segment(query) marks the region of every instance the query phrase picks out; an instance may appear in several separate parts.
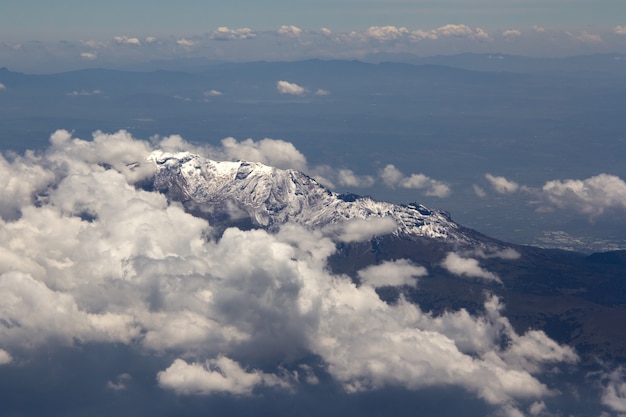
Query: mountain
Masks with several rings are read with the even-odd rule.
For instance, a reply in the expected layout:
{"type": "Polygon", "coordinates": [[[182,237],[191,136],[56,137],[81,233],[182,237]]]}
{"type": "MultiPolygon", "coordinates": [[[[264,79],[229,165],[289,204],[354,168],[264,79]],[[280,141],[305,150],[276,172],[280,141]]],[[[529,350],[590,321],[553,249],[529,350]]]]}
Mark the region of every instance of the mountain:
{"type": "Polygon", "coordinates": [[[416,203],[402,205],[376,201],[371,198],[329,191],[314,179],[296,170],[283,170],[253,162],[216,162],[188,152],[174,153],[155,151],[150,157],[157,167],[152,186],[173,200],[182,202],[186,209],[209,220],[214,229],[221,231],[230,226],[245,228],[263,228],[273,233],[286,223],[294,222],[311,229],[319,229],[337,241],[338,250],[329,261],[335,272],[348,274],[358,282],[358,270],[390,260],[407,259],[428,269],[429,277],[420,281],[418,288],[383,287],[376,290],[387,302],[394,302],[401,295],[436,313],[463,308],[474,312],[482,308],[485,291],[501,296],[507,307],[507,316],[519,332],[540,328],[557,341],[571,345],[580,352],[586,364],[599,360],[626,360],[626,335],[617,330],[626,327],[625,251],[587,255],[573,252],[507,244],[455,223],[446,212],[431,209],[416,203]],[[456,272],[445,265],[450,253],[465,261],[474,262],[498,279],[487,279],[456,272]],[[342,233],[353,224],[357,238],[347,238],[342,233]]]}

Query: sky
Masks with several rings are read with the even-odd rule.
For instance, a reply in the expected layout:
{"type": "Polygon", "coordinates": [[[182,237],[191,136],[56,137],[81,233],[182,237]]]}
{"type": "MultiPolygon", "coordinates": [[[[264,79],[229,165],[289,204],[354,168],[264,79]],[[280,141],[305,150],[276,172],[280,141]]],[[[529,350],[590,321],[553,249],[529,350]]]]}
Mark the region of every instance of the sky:
{"type": "Polygon", "coordinates": [[[372,48],[372,42],[379,51],[431,55],[467,52],[496,52],[535,56],[570,55],[617,52],[626,54],[626,4],[620,0],[589,1],[585,0],[520,1],[470,0],[319,1],[315,2],[277,0],[262,2],[241,0],[228,2],[176,1],[85,1],[63,0],[54,2],[5,0],[0,5],[0,60],[7,66],[32,72],[54,58],[67,61],[76,58],[75,63],[49,68],[57,70],[93,65],[113,65],[129,55],[138,60],[170,59],[183,56],[233,60],[294,59],[305,57],[358,57],[365,47],[372,48]]]}

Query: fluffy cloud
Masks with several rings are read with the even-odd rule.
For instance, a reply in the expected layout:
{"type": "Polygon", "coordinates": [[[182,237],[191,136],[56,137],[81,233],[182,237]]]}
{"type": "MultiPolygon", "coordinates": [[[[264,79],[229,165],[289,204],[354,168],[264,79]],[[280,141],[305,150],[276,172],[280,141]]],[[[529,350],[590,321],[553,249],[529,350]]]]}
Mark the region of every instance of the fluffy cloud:
{"type": "Polygon", "coordinates": [[[330,95],[330,91],[323,89],[318,89],[315,93],[316,96],[325,96],[330,95]]]}
{"type": "Polygon", "coordinates": [[[211,33],[211,39],[218,40],[233,40],[250,39],[254,39],[257,35],[249,28],[230,29],[227,27],[220,27],[211,33]]]}
{"type": "Polygon", "coordinates": [[[416,286],[417,282],[415,278],[424,276],[428,273],[426,268],[412,264],[409,260],[403,259],[392,261],[388,261],[378,265],[373,265],[359,271],[358,275],[363,284],[370,285],[374,287],[391,286],[399,286],[403,285],[416,286]]]}
{"type": "Polygon", "coordinates": [[[139,46],[141,45],[141,41],[139,39],[135,37],[120,36],[116,36],[113,38],[115,42],[119,44],[123,44],[139,46]]]}
{"type": "Polygon", "coordinates": [[[479,40],[490,40],[490,36],[487,32],[480,28],[473,29],[467,25],[461,24],[448,24],[438,28],[433,32],[440,36],[462,37],[479,40]]]}
{"type": "Polygon", "coordinates": [[[215,97],[223,95],[223,93],[217,90],[213,89],[210,90],[205,92],[204,95],[208,97],[215,97]]]}
{"type": "Polygon", "coordinates": [[[190,364],[181,359],[176,359],[169,368],[158,373],[157,378],[159,385],[166,389],[170,389],[179,394],[190,395],[194,394],[205,395],[216,393],[227,393],[239,395],[251,395],[254,387],[264,385],[288,385],[273,375],[267,375],[260,371],[255,370],[248,372],[232,359],[220,355],[215,359],[207,360],[205,364],[195,363],[190,364]]]}
{"type": "Polygon", "coordinates": [[[0,91],[2,90],[6,90],[6,86],[2,83],[0,83],[0,91]]]}
{"type": "Polygon", "coordinates": [[[324,232],[334,237],[338,240],[344,242],[358,242],[370,240],[374,236],[386,235],[394,232],[399,227],[391,217],[379,217],[381,218],[363,219],[353,219],[325,227],[324,232]]]}
{"type": "Polygon", "coordinates": [[[602,174],[583,180],[555,180],[547,182],[541,190],[541,196],[547,201],[549,205],[561,208],[569,208],[593,216],[597,216],[603,214],[606,210],[613,209],[626,209],[626,183],[617,176],[604,174],[602,174]]]}
{"type": "Polygon", "coordinates": [[[176,44],[183,47],[188,48],[192,47],[196,45],[196,42],[189,40],[185,38],[182,38],[178,40],[177,39],[176,44]]]}
{"type": "Polygon", "coordinates": [[[456,253],[450,251],[442,263],[442,266],[450,272],[456,275],[483,279],[489,281],[501,282],[499,278],[494,274],[481,268],[478,261],[472,258],[465,258],[460,256],[456,253]]]}
{"type": "Polygon", "coordinates": [[[83,52],[80,54],[81,58],[88,60],[93,60],[97,59],[97,55],[96,53],[92,51],[93,52],[83,52]]]}
{"type": "Polygon", "coordinates": [[[613,33],[619,35],[626,35],[626,26],[615,26],[613,29],[613,33]]]}
{"type": "Polygon", "coordinates": [[[298,37],[302,34],[302,30],[299,28],[295,26],[291,25],[282,25],[277,31],[278,34],[281,35],[293,37],[298,37]]]}
{"type": "Polygon", "coordinates": [[[290,168],[299,170],[306,171],[307,162],[305,156],[296,149],[294,145],[289,142],[280,140],[267,138],[256,142],[250,139],[239,142],[233,138],[226,138],[222,140],[222,145],[227,157],[233,159],[240,159],[255,162],[259,162],[279,168],[286,169],[290,168]]]}
{"type": "MultiPolygon", "coordinates": [[[[96,132],[90,141],[82,140],[63,130],[53,133],[48,151],[2,160],[2,176],[17,182],[1,190],[3,210],[0,226],[0,362],[16,361],[43,348],[52,353],[56,347],[94,343],[129,346],[147,356],[172,355],[173,363],[153,370],[160,387],[178,394],[210,395],[214,393],[249,395],[260,387],[293,390],[301,383],[317,383],[320,379],[306,362],[311,357],[319,358],[326,374],[349,393],[392,386],[415,390],[425,387],[456,386],[502,410],[517,410],[520,402],[538,402],[552,393],[539,377],[546,364],[573,363],[578,359],[571,349],[558,345],[541,332],[516,333],[504,315],[497,297],[486,297],[483,312],[449,311],[437,316],[402,298],[390,305],[377,296],[374,286],[410,284],[427,271],[402,259],[363,269],[359,275],[364,285],[356,285],[349,277],[331,273],[327,260],[336,250],[335,242],[320,231],[307,230],[297,225],[287,225],[273,235],[262,230],[226,229],[219,238],[213,237],[211,226],[159,193],[142,189],[155,167],[146,158],[155,148],[184,146],[180,137],[170,137],[148,144],[123,131],[112,134],[96,132]],[[303,370],[304,380],[285,376],[284,363],[303,370]]],[[[329,232],[330,236],[346,242],[358,241],[397,227],[384,218],[373,221],[345,222],[329,232]]],[[[229,142],[223,148],[239,152],[256,152],[263,157],[283,152],[282,158],[300,155],[283,142],[229,142]]],[[[452,254],[448,256],[459,273],[480,274],[493,279],[472,260],[452,254]]],[[[108,377],[110,389],[123,388],[129,380],[108,377]]]]}
{"type": "Polygon", "coordinates": [[[339,169],[337,173],[337,177],[339,184],[343,186],[354,187],[369,187],[373,185],[375,181],[373,177],[369,176],[359,176],[355,174],[352,170],[346,169],[339,169]]]}
{"type": "Polygon", "coordinates": [[[522,35],[521,31],[512,29],[510,29],[502,32],[502,36],[506,39],[508,40],[512,40],[518,38],[522,35]]]}
{"type": "Polygon", "coordinates": [[[605,383],[603,390],[601,399],[602,403],[613,411],[619,413],[626,413],[626,386],[625,373],[623,367],[618,367],[616,370],[604,376],[605,383]]]}
{"type": "Polygon", "coordinates": [[[493,189],[497,192],[501,194],[508,194],[516,192],[520,188],[519,185],[515,182],[507,180],[505,177],[499,176],[494,176],[488,173],[484,176],[489,182],[493,189]]]}
{"type": "Polygon", "coordinates": [[[394,26],[374,26],[366,29],[366,36],[373,39],[381,41],[387,41],[397,39],[409,33],[408,29],[404,27],[399,28],[394,26]]]}
{"type": "Polygon", "coordinates": [[[279,93],[284,94],[299,95],[303,95],[308,91],[302,87],[297,84],[282,80],[277,82],[276,86],[279,93]]]}
{"type": "Polygon", "coordinates": [[[438,197],[442,198],[450,195],[451,191],[448,185],[440,181],[428,177],[422,174],[412,174],[407,177],[393,165],[389,164],[381,171],[380,176],[384,183],[390,187],[394,188],[398,186],[403,188],[412,189],[421,189],[425,191],[425,195],[438,197]]]}

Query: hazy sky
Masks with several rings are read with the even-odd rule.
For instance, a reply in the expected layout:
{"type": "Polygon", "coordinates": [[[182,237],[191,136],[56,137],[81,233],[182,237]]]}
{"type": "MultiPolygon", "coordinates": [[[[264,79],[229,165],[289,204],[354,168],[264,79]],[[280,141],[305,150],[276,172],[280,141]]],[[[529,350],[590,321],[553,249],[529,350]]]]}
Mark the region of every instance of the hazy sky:
{"type": "Polygon", "coordinates": [[[191,0],[170,1],[160,0],[146,0],[126,1],[121,0],[97,1],[59,0],[54,2],[39,0],[3,0],[0,4],[0,36],[11,41],[69,39],[118,35],[120,31],[133,36],[186,35],[205,32],[221,26],[238,27],[249,27],[256,30],[269,30],[285,25],[293,25],[306,29],[316,30],[323,27],[338,31],[362,30],[372,26],[391,25],[415,28],[432,28],[451,23],[483,27],[487,29],[541,26],[553,29],[595,29],[604,30],[626,24],[626,3],[622,0],[546,0],[542,1],[512,0],[384,0],[320,0],[316,1],[290,0],[273,0],[269,1],[237,0],[226,2],[191,0]]]}

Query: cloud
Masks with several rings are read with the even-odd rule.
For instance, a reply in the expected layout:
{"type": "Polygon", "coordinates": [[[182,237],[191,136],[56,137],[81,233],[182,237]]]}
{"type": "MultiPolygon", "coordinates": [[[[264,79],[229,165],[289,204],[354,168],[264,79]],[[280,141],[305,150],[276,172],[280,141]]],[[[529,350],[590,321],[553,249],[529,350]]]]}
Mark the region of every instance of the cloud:
{"type": "Polygon", "coordinates": [[[463,37],[472,39],[483,40],[490,40],[490,36],[487,32],[480,28],[473,29],[467,25],[461,24],[448,24],[437,28],[433,32],[440,36],[457,37],[463,37]]]}
{"type": "MultiPolygon", "coordinates": [[[[293,391],[302,383],[320,381],[309,361],[314,357],[323,367],[323,374],[348,393],[392,387],[414,390],[430,387],[457,387],[497,409],[517,410],[520,403],[535,402],[555,393],[542,381],[544,368],[575,363],[578,357],[537,330],[518,334],[502,314],[503,307],[498,298],[488,295],[482,308],[471,314],[463,309],[435,315],[400,296],[392,305],[383,301],[374,288],[385,283],[410,284],[427,270],[402,259],[360,270],[362,285],[355,284],[349,276],[332,273],[328,260],[338,249],[333,240],[356,242],[395,230],[396,223],[386,218],[338,223],[326,230],[310,230],[290,223],[274,233],[258,230],[226,229],[221,236],[213,236],[211,225],[147,186],[156,166],[146,158],[158,148],[186,146],[177,135],[144,143],[124,131],[109,134],[95,131],[92,140],[83,140],[62,129],[51,135],[49,149],[0,160],[1,177],[12,180],[0,190],[0,362],[27,360],[41,351],[52,356],[60,345],[72,350],[95,344],[112,349],[127,347],[152,360],[140,372],[154,375],[162,388],[180,395],[254,395],[259,388],[293,391]],[[303,379],[286,376],[285,366],[303,371],[303,379]],[[177,358],[165,364],[162,358],[177,358]]],[[[239,141],[227,140],[223,151],[251,153],[284,161],[301,156],[292,145],[281,141],[239,141]]],[[[474,260],[451,254],[447,255],[459,273],[494,278],[474,260]]],[[[117,370],[101,382],[113,390],[130,387],[129,370],[117,370]]],[[[74,364],[89,373],[88,364],[74,364]]],[[[131,385],[142,383],[136,377],[131,385]]]]}
{"type": "Polygon", "coordinates": [[[543,186],[540,192],[541,197],[546,201],[549,206],[564,209],[572,209],[578,212],[592,216],[597,216],[603,214],[606,210],[615,209],[626,209],[626,183],[620,178],[614,175],[600,174],[583,180],[576,180],[570,179],[562,181],[558,180],[549,181],[543,186]]]}
{"type": "Polygon", "coordinates": [[[187,395],[207,395],[215,393],[227,393],[239,395],[251,395],[254,388],[263,385],[287,385],[274,375],[267,375],[260,371],[255,370],[248,372],[230,358],[221,355],[214,359],[207,360],[205,364],[195,363],[190,364],[182,359],[176,359],[169,368],[158,373],[157,380],[160,386],[174,391],[178,394],[187,395]]]}
{"type": "Polygon", "coordinates": [[[89,60],[93,60],[97,59],[97,55],[96,53],[92,51],[93,52],[83,52],[80,54],[81,58],[89,60]]]}
{"type": "Polygon", "coordinates": [[[107,382],[106,387],[114,391],[121,391],[127,389],[129,383],[132,379],[131,375],[127,373],[122,373],[116,377],[115,381],[111,381],[111,380],[107,382]]]}
{"type": "Polygon", "coordinates": [[[626,26],[618,26],[620,25],[613,27],[613,33],[619,35],[626,35],[626,26]]]}
{"type": "Polygon", "coordinates": [[[183,47],[188,48],[192,47],[196,45],[196,42],[183,38],[176,40],[176,44],[183,47]]]}
{"type": "Polygon", "coordinates": [[[597,34],[593,34],[586,31],[583,31],[579,33],[566,32],[566,34],[573,38],[585,43],[591,43],[591,44],[603,42],[603,38],[599,35],[597,34]]]}
{"type": "Polygon", "coordinates": [[[625,373],[623,367],[619,367],[612,372],[604,376],[605,384],[602,390],[601,400],[602,404],[608,407],[613,411],[619,413],[626,413],[626,382],[624,377],[625,373]]]}
{"type": "Polygon", "coordinates": [[[277,82],[276,86],[279,93],[284,94],[298,95],[302,95],[306,94],[307,90],[297,84],[282,80],[277,82]]]}
{"type": "Polygon", "coordinates": [[[398,187],[409,189],[420,189],[425,191],[425,195],[443,198],[448,197],[451,193],[450,187],[446,184],[440,181],[428,177],[422,174],[412,174],[407,177],[392,164],[388,164],[380,173],[381,178],[386,185],[393,188],[398,187]]]}
{"type": "Polygon", "coordinates": [[[12,357],[9,353],[2,349],[0,349],[0,366],[8,364],[12,362],[12,357]]]}
{"type": "Polygon", "coordinates": [[[487,194],[483,188],[473,183],[472,188],[476,196],[482,198],[486,197],[487,194]]]}
{"type": "Polygon", "coordinates": [[[223,93],[217,90],[213,89],[210,90],[205,92],[204,91],[204,95],[208,97],[215,97],[223,95],[223,93]]]}
{"type": "Polygon", "coordinates": [[[332,31],[329,29],[325,27],[321,27],[319,31],[322,35],[327,36],[328,36],[332,35],[332,31]]]}
{"type": "Polygon", "coordinates": [[[77,91],[75,90],[69,93],[66,93],[67,96],[85,96],[98,95],[102,93],[102,91],[100,90],[94,90],[90,91],[84,90],[77,91]]]}
{"type": "Polygon", "coordinates": [[[367,241],[376,236],[380,236],[390,234],[397,230],[398,226],[394,220],[390,217],[378,217],[369,219],[353,219],[330,225],[324,228],[324,232],[334,237],[341,242],[358,242],[367,241]]]}
{"type": "Polygon", "coordinates": [[[298,37],[302,34],[302,30],[299,28],[295,26],[291,25],[283,25],[277,30],[277,34],[292,37],[298,37]]]}
{"type": "Polygon", "coordinates": [[[387,41],[401,38],[403,36],[409,33],[408,29],[404,27],[399,28],[394,26],[374,26],[366,29],[366,36],[372,39],[380,41],[387,41]]]}
{"type": "Polygon", "coordinates": [[[339,169],[337,172],[337,179],[340,185],[344,186],[353,187],[369,187],[373,185],[375,181],[373,177],[369,176],[359,176],[355,174],[352,170],[346,169],[339,169]]]}
{"type": "Polygon", "coordinates": [[[267,138],[256,142],[250,139],[239,142],[233,138],[226,138],[222,140],[222,146],[227,157],[231,159],[240,159],[252,162],[258,162],[279,168],[286,169],[290,168],[305,171],[307,170],[307,162],[305,156],[297,150],[292,143],[281,140],[267,138]]]}
{"type": "Polygon", "coordinates": [[[454,275],[471,277],[474,278],[481,278],[487,281],[493,281],[501,283],[501,280],[494,274],[481,268],[477,260],[472,258],[464,258],[453,252],[450,251],[442,263],[443,267],[454,275]]]}
{"type": "Polygon", "coordinates": [[[211,33],[211,39],[218,40],[233,40],[254,39],[257,35],[249,28],[230,29],[227,27],[220,27],[211,33]]]}
{"type": "Polygon", "coordinates": [[[116,36],[113,38],[116,43],[129,45],[140,46],[141,42],[138,38],[134,37],[120,36],[116,36]]]}
{"type": "Polygon", "coordinates": [[[403,259],[384,262],[378,265],[373,265],[359,271],[358,276],[363,284],[375,287],[392,286],[399,286],[403,285],[416,286],[417,282],[416,278],[428,275],[426,268],[412,264],[409,260],[403,259]]]}
{"type": "Polygon", "coordinates": [[[509,29],[502,32],[502,36],[506,39],[508,40],[512,40],[518,38],[522,35],[521,31],[513,29],[509,29]]]}
{"type": "Polygon", "coordinates": [[[0,83],[0,91],[2,90],[6,90],[6,86],[2,83],[0,83]]]}
{"type": "Polygon", "coordinates": [[[488,173],[484,176],[489,182],[495,191],[501,194],[508,194],[516,192],[520,188],[519,185],[515,182],[507,180],[505,177],[499,176],[494,176],[488,173]]]}
{"type": "Polygon", "coordinates": [[[330,95],[330,92],[328,90],[322,89],[318,89],[315,93],[316,96],[325,96],[330,95]]]}

